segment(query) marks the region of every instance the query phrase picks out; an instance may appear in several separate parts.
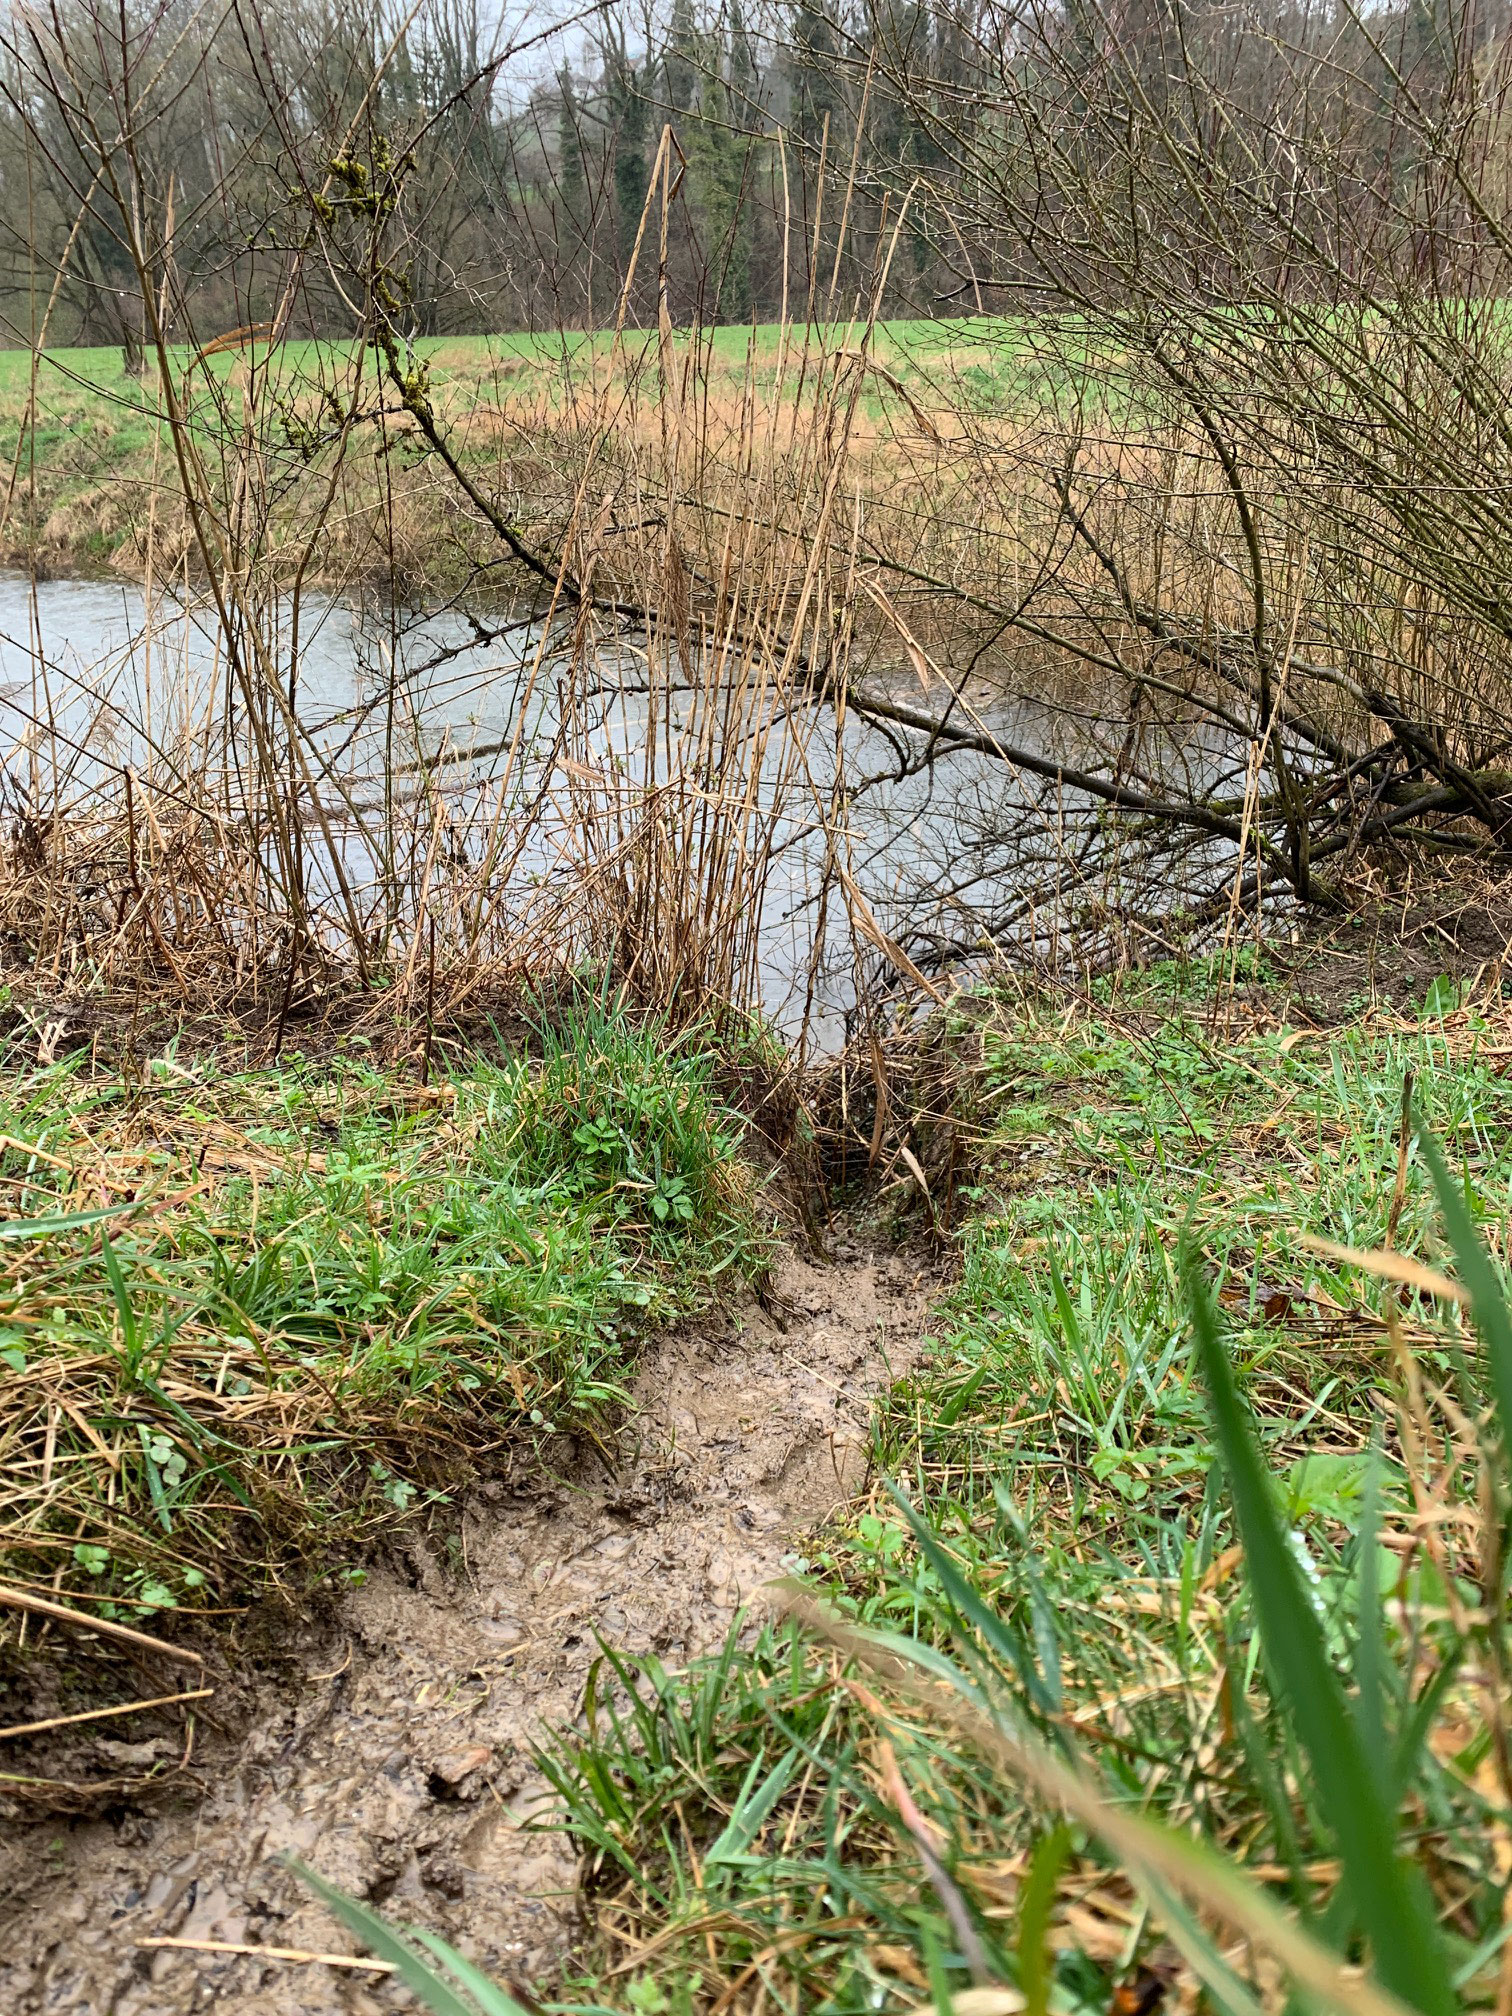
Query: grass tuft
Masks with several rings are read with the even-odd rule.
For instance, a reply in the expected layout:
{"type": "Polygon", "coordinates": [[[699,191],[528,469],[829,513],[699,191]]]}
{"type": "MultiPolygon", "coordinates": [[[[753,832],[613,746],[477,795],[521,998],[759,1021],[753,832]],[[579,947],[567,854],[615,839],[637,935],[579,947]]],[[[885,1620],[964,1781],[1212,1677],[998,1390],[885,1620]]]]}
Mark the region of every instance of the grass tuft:
{"type": "Polygon", "coordinates": [[[225,1606],[263,1590],[358,1573],[368,1535],[451,1494],[481,1461],[550,1434],[591,1426],[618,1402],[636,1341],[650,1329],[704,1303],[719,1278],[755,1272],[767,1252],[760,1195],[736,1162],[736,1120],[714,1097],[711,1053],[616,1011],[582,1010],[547,1033],[544,1058],[477,1064],[436,1086],[402,1086],[361,1061],[229,1076],[163,1059],[142,1086],[92,1079],[81,1057],[39,1069],[12,1055],[0,1079],[0,1215],[9,1221],[0,1299],[0,1578],[129,1616],[185,1605],[225,1606]]]}
{"type": "Polygon", "coordinates": [[[1512,1977],[1503,1880],[1512,1829],[1504,1529],[1510,1487],[1492,1410],[1499,1388],[1512,1156],[1512,1023],[1500,1005],[1364,1018],[1329,1032],[1257,1024],[1215,1039],[1192,977],[1160,973],[1083,1004],[976,1005],[975,1113],[989,1116],[960,1281],[925,1359],[877,1407],[878,1489],[817,1543],[799,1621],[768,1625],[683,1675],[607,1657],[584,1727],[558,1738],[550,1757],[598,1916],[585,1976],[571,1990],[652,2011],[943,2009],[971,1992],[1069,2013],[1207,2003],[1237,2015],[1285,2007],[1292,1983],[1341,2009],[1497,2007],[1512,1977]],[[1473,1295],[1478,1336],[1458,1308],[1311,1249],[1312,1236],[1368,1250],[1395,1251],[1460,1276],[1473,1295]],[[1412,1073],[1424,1133],[1402,1135],[1406,1074],[1412,1073]]]}

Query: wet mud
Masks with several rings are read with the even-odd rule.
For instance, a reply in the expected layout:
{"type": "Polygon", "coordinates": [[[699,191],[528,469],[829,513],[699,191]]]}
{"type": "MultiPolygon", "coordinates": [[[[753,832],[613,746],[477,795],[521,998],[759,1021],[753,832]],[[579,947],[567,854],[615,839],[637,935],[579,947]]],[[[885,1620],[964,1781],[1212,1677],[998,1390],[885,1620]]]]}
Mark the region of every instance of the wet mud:
{"type": "Polygon", "coordinates": [[[212,2008],[252,2016],[320,2016],[415,2007],[396,1980],[323,1965],[141,1947],[155,1936],[351,1953],[355,1944],[276,1859],[290,1849],[343,1887],[404,1921],[433,1927],[501,1979],[548,1981],[578,1929],[574,1856],[562,1834],[537,1829],[546,1792],[530,1750],[545,1729],[574,1719],[599,1638],[674,1665],[722,1643],[737,1609],[783,1569],[798,1539],[865,1483],[869,1400],[916,1352],[932,1286],[910,1261],[854,1255],[825,1268],[787,1256],[764,1296],[650,1348],[641,1362],[633,1411],[611,1446],[579,1449],[561,1469],[513,1492],[485,1486],[467,1510],[456,1561],[444,1565],[419,1546],[378,1568],[320,1626],[309,1625],[274,1674],[240,1676],[254,1703],[243,1733],[205,1755],[202,1797],[100,1820],[15,1829],[0,1847],[0,2008],[10,2016],[185,2016],[212,2008]]]}

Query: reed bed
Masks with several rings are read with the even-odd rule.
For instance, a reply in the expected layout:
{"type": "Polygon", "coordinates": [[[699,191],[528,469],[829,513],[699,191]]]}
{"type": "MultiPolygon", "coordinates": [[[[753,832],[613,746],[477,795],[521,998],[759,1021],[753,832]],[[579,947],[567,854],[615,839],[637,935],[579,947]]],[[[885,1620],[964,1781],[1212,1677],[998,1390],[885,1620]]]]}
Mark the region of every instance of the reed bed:
{"type": "MultiPolygon", "coordinates": [[[[711,1001],[751,1001],[764,883],[780,835],[797,817],[823,823],[830,811],[807,756],[815,693],[839,613],[828,541],[850,425],[842,387],[817,370],[803,409],[804,456],[751,477],[768,502],[767,524],[681,505],[683,478],[709,462],[707,416],[672,350],[648,363],[598,374],[561,426],[576,448],[550,483],[480,451],[462,426],[456,468],[505,501],[524,484],[544,515],[525,521],[521,544],[545,538],[554,558],[519,617],[491,617],[489,578],[470,604],[475,634],[498,639],[498,671],[513,682],[517,706],[485,762],[424,718],[392,661],[340,731],[315,726],[299,667],[314,581],[354,592],[374,575],[342,542],[360,514],[345,485],[375,480],[332,449],[289,477],[279,445],[292,422],[286,396],[235,369],[214,377],[190,491],[148,513],[142,553],[152,593],[136,659],[162,665],[152,721],[106,677],[42,661],[12,707],[23,728],[7,774],[12,815],[0,868],[0,912],[33,984],[57,992],[140,983],[157,994],[283,1021],[341,982],[381,986],[398,1021],[445,1018],[534,978],[612,964],[643,998],[696,1018],[711,1001]],[[187,564],[178,534],[199,510],[236,533],[209,573],[187,564]],[[185,606],[217,636],[214,672],[180,663],[153,623],[187,633],[185,606]],[[780,538],[769,535],[776,487],[795,512],[780,538]],[[234,408],[247,466],[224,465],[234,408]],[[654,411],[659,442],[653,468],[646,421],[654,411]],[[227,519],[225,484],[242,500],[227,519]]],[[[364,508],[381,515],[391,561],[407,509],[398,442],[364,508]]],[[[774,416],[748,403],[723,459],[753,458],[774,416]]],[[[532,416],[500,406],[488,418],[492,441],[531,436],[532,416]]],[[[497,543],[496,529],[461,499],[472,534],[497,543]]],[[[434,455],[414,480],[435,486],[434,455]]],[[[419,423],[395,411],[406,441],[419,423]]]]}

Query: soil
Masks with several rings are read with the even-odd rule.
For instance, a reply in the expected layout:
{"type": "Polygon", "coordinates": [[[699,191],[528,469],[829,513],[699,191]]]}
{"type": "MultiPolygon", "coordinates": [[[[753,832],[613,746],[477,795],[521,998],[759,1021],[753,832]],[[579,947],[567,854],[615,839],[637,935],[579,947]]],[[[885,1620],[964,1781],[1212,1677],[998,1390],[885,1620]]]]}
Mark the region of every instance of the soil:
{"type": "Polygon", "coordinates": [[[1361,893],[1356,910],[1345,919],[1315,922],[1294,947],[1268,947],[1280,975],[1289,1015],[1330,1027],[1371,1006],[1380,1005],[1415,1014],[1432,982],[1441,974],[1466,987],[1512,981],[1512,883],[1463,872],[1456,874],[1408,875],[1402,888],[1374,897],[1361,893]]]}
{"type": "Polygon", "coordinates": [[[353,1953],[354,1942],[275,1859],[287,1849],[394,1918],[435,1928],[499,1979],[541,1984],[560,1963],[580,1925],[570,1841],[535,1824],[550,1810],[530,1746],[577,1714],[599,1638],[675,1666],[723,1642],[739,1609],[780,1572],[799,1538],[866,1483],[869,1399],[914,1357],[934,1284],[911,1262],[841,1248],[829,1267],[786,1256],[765,1295],[647,1352],[626,1422],[612,1446],[579,1449],[526,1492],[485,1486],[462,1525],[460,1573],[449,1573],[419,1544],[408,1565],[384,1564],[320,1626],[307,1626],[278,1668],[241,1676],[256,1706],[242,1735],[209,1755],[198,1801],[15,1831],[0,1849],[0,2007],[10,2015],[175,2016],[217,2008],[248,2016],[317,2016],[415,2007],[394,1980],[326,1966],[140,1947],[138,1940],[166,1936],[353,1953]]]}

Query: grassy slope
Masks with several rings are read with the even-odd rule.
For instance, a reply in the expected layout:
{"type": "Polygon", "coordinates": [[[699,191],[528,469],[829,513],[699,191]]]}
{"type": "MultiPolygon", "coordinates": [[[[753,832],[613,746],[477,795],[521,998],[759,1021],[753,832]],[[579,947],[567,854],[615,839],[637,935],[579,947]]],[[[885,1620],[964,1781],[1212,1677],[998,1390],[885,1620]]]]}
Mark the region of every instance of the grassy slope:
{"type": "MultiPolygon", "coordinates": [[[[3,539],[13,559],[35,555],[54,566],[144,565],[148,513],[160,512],[159,561],[174,544],[177,507],[171,443],[160,421],[157,377],[129,378],[116,349],[60,348],[46,352],[36,367],[32,421],[33,359],[27,350],[0,351],[0,478],[13,502],[3,539]]],[[[415,347],[430,367],[438,403],[485,484],[500,484],[494,418],[538,389],[550,408],[569,374],[580,380],[588,361],[607,354],[614,339],[605,331],[427,339],[415,347]],[[470,436],[466,423],[484,423],[470,436]]],[[[870,339],[873,357],[923,401],[984,411],[1042,393],[1061,374],[1033,363],[1027,329],[992,317],[970,321],[884,323],[870,339]]],[[[301,341],[280,346],[274,371],[267,441],[283,462],[277,479],[297,488],[307,429],[329,416],[320,387],[345,379],[350,352],[328,343],[301,341]],[[276,415],[288,415],[287,441],[276,415]]],[[[749,359],[768,393],[781,334],[777,325],[721,328],[709,333],[712,389],[738,399],[749,359]]],[[[200,427],[208,467],[214,471],[217,418],[204,381],[244,377],[252,353],[228,350],[198,362],[187,347],[172,351],[172,363],[200,427]]],[[[352,449],[353,500],[360,514],[374,479],[366,435],[352,449]]],[[[456,535],[439,497],[450,489],[444,482],[427,508],[430,545],[456,535]]],[[[630,330],[622,341],[625,358],[655,360],[656,335],[630,330]]],[[[804,332],[790,331],[789,377],[796,390],[804,332]]],[[[880,380],[867,387],[866,409],[879,416],[887,394],[880,380]]],[[[847,339],[838,324],[825,332],[831,348],[847,339]]],[[[226,410],[239,435],[240,407],[234,398],[226,410]]]]}
{"type": "MultiPolygon", "coordinates": [[[[964,1272],[926,1359],[877,1410],[878,1471],[912,1501],[943,1554],[927,1560],[884,1487],[824,1540],[811,1579],[855,1618],[951,1653],[985,1695],[1094,1769],[1109,1796],[1170,1816],[1262,1875],[1289,1908],[1345,1930],[1334,1839],[1289,1714],[1269,1684],[1227,1487],[1216,1465],[1176,1259],[1183,1230],[1194,1231],[1219,1290],[1229,1343],[1333,1661],[1357,1660],[1366,1579],[1379,1577],[1391,1650],[1431,1709],[1417,1724],[1392,1694],[1403,1843],[1431,1884],[1466,2007],[1495,2002],[1509,1810],[1483,1708],[1468,1676],[1491,1656],[1476,1618],[1473,1464],[1432,1391],[1455,1372],[1459,1331],[1412,1294],[1386,1290],[1304,1248],[1307,1232],[1366,1247],[1383,1244],[1393,1209],[1404,1073],[1457,1171],[1483,1235],[1503,1258],[1512,1181],[1512,1041],[1504,1012],[1399,1023],[1373,1014],[1330,1033],[1211,1032],[1200,1002],[1158,975],[1112,1006],[986,1005],[971,1093],[985,1135],[985,1173],[964,1240],[964,1272]],[[1382,1314],[1390,1310],[1429,1394],[1420,1415],[1432,1456],[1415,1467],[1444,1508],[1426,1530],[1414,1523],[1397,1420],[1399,1364],[1382,1314]],[[1382,1445],[1382,1539],[1366,1557],[1359,1540],[1372,1441],[1382,1445]]],[[[1057,2011],[1106,2010],[1113,1983],[1171,1959],[1122,1871],[1081,1831],[1031,1858],[1048,1822],[928,1715],[843,1678],[833,1654],[767,1626],[754,1646],[680,1676],[618,1664],[591,1698],[587,1732],[562,1738],[554,1761],[603,1911],[600,1961],[625,1964],[634,2008],[899,2009],[959,1993],[981,1975],[1033,1987],[1035,1909],[1024,1886],[1039,1867],[1057,2011]],[[981,1945],[975,1963],[942,1901],[952,1880],[981,1945]],[[923,1832],[954,1877],[926,1883],[913,1836],[923,1832]]],[[[1443,1252],[1430,1190],[1415,1150],[1396,1223],[1397,1247],[1436,1260],[1443,1252]]],[[[623,2006],[624,1973],[585,1980],[579,1992],[623,2006]]],[[[1176,1969],[1182,2007],[1197,1985],[1176,1969]]]]}
{"type": "Polygon", "coordinates": [[[693,1043],[588,1008],[546,1037],[543,1057],[476,1065],[427,1088],[393,1082],[353,1053],[332,1065],[231,1074],[160,1059],[140,1085],[91,1077],[82,1058],[38,1067],[18,1041],[0,1071],[0,1581],[57,1589],[130,1617],[168,1606],[233,1603],[277,1581],[299,1586],[352,1568],[373,1531],[455,1485],[482,1453],[594,1421],[614,1399],[636,1337],[760,1262],[764,1237],[755,1189],[733,1159],[732,1121],[711,1093],[711,1057],[693,1043]]]}

